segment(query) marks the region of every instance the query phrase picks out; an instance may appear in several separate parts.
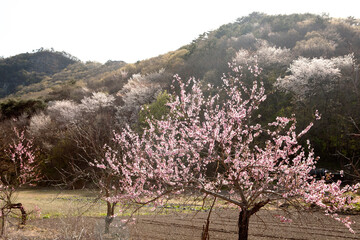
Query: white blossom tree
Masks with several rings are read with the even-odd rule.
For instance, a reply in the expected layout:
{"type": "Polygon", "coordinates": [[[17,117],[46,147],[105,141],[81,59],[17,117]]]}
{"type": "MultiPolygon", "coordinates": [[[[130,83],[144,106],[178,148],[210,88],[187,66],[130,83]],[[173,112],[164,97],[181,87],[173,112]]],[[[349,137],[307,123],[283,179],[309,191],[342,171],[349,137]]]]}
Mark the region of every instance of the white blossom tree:
{"type": "Polygon", "coordinates": [[[45,114],[44,112],[41,112],[37,114],[32,116],[30,119],[29,127],[28,129],[29,133],[33,136],[38,136],[38,134],[41,134],[42,130],[48,128],[46,127],[50,124],[51,120],[50,116],[45,114]]]}
{"type": "Polygon", "coordinates": [[[284,48],[279,48],[274,46],[270,46],[269,43],[265,41],[258,41],[257,51],[253,52],[245,49],[240,49],[236,54],[234,58],[237,64],[242,65],[247,65],[245,64],[253,65],[257,63],[264,67],[268,67],[272,65],[277,64],[283,66],[285,66],[289,64],[293,58],[290,49],[284,48]]]}
{"type": "Polygon", "coordinates": [[[304,100],[312,95],[315,95],[321,93],[325,95],[337,86],[340,79],[342,70],[347,70],[354,66],[354,56],[352,54],[344,56],[329,59],[321,58],[315,58],[311,59],[302,57],[296,60],[294,60],[288,69],[289,75],[282,78],[278,78],[276,84],[278,88],[292,93],[296,96],[298,100],[304,100]]]}
{"type": "Polygon", "coordinates": [[[162,69],[157,72],[149,74],[144,76],[140,74],[134,74],[117,94],[119,96],[121,96],[124,103],[121,107],[119,107],[116,114],[119,122],[125,122],[127,123],[132,122],[136,122],[138,113],[142,106],[151,102],[156,99],[157,94],[161,91],[161,86],[156,80],[164,73],[164,69],[162,69]]]}
{"type": "Polygon", "coordinates": [[[62,100],[58,101],[50,102],[48,107],[47,110],[52,119],[56,119],[56,121],[62,124],[65,124],[74,123],[78,120],[80,113],[80,109],[78,104],[70,100],[62,100]]]}
{"type": "Polygon", "coordinates": [[[113,107],[115,99],[115,97],[111,95],[103,93],[104,92],[95,92],[89,97],[85,97],[81,100],[81,104],[79,106],[81,110],[81,111],[88,112],[95,112],[100,109],[103,108],[109,107],[113,107]]]}

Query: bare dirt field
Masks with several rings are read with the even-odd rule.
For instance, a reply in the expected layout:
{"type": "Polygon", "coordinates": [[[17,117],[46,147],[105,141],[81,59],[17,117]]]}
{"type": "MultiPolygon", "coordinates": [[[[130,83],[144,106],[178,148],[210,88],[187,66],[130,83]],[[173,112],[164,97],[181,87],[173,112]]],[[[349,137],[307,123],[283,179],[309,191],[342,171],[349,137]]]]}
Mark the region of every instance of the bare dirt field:
{"type": "MultiPolygon", "coordinates": [[[[201,233],[207,216],[206,212],[193,212],[189,213],[173,213],[164,215],[158,214],[142,216],[135,216],[136,220],[135,224],[129,224],[125,226],[119,219],[115,220],[111,229],[111,234],[103,234],[104,218],[96,217],[77,217],[30,220],[24,229],[18,229],[14,226],[8,232],[7,239],[125,239],[152,239],[156,240],[161,239],[167,240],[174,239],[184,240],[197,239],[201,239],[201,233]]],[[[326,240],[345,239],[360,239],[360,224],[353,224],[356,234],[351,234],[344,225],[318,212],[308,213],[303,214],[293,213],[294,219],[293,223],[281,223],[274,215],[283,213],[272,210],[263,210],[251,218],[249,239],[289,239],[293,240],[308,239],[322,239],[326,240]]],[[[212,214],[210,226],[210,240],[231,239],[237,239],[237,210],[217,209],[212,214]]],[[[360,215],[352,215],[351,218],[360,223],[360,215]]]]}
{"type": "MultiPolygon", "coordinates": [[[[291,223],[281,223],[277,218],[272,216],[277,212],[264,210],[259,212],[257,216],[253,216],[251,220],[250,227],[249,239],[292,239],[296,240],[305,239],[360,239],[360,234],[351,234],[344,225],[326,217],[320,213],[308,213],[295,216],[296,220],[291,223]]],[[[206,217],[206,213],[200,213],[196,214],[181,214],[169,216],[151,216],[140,218],[131,230],[131,239],[182,239],[180,240],[200,239],[201,234],[206,217]]],[[[217,211],[213,213],[210,226],[210,239],[237,239],[237,217],[238,213],[235,211],[226,210],[221,212],[217,211]]],[[[360,223],[360,215],[351,216],[360,223]]],[[[354,225],[354,230],[360,233],[360,226],[354,225]]]]}

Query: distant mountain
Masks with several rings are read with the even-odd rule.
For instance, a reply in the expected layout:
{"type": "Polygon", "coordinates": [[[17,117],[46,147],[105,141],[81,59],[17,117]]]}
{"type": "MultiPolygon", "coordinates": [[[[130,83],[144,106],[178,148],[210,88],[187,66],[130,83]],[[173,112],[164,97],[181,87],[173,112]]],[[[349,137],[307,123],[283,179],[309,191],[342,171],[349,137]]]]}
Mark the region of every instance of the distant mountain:
{"type": "Polygon", "coordinates": [[[91,62],[83,63],[75,57],[65,52],[59,52],[51,50],[40,49],[32,53],[24,53],[8,58],[0,59],[0,98],[9,97],[28,98],[45,98],[48,93],[53,91],[49,88],[67,83],[71,83],[90,78],[102,73],[111,71],[125,65],[125,62],[119,61],[109,61],[105,64],[91,62]]]}
{"type": "MultiPolygon", "coordinates": [[[[326,15],[321,16],[312,14],[270,15],[255,12],[247,16],[239,18],[234,22],[226,24],[215,30],[201,34],[189,44],[162,55],[131,64],[120,61],[110,61],[105,64],[90,62],[84,63],[67,53],[50,51],[41,49],[34,53],[21,54],[10,58],[0,59],[0,98],[13,97],[29,99],[34,98],[41,98],[45,100],[68,98],[77,98],[79,89],[84,87],[92,91],[103,91],[113,94],[120,90],[125,83],[135,74],[147,75],[165,69],[160,77],[152,80],[160,83],[164,88],[171,83],[172,78],[167,76],[178,74],[184,78],[193,76],[207,83],[219,85],[222,74],[228,70],[227,63],[235,57],[239,50],[245,50],[261,56],[267,55],[275,58],[277,53],[282,49],[291,52],[291,59],[295,59],[301,56],[311,58],[329,58],[353,53],[356,60],[360,58],[360,21],[350,17],[346,19],[331,18],[326,15]]],[[[270,65],[268,61],[262,64],[276,72],[268,78],[270,88],[278,76],[286,74],[289,62],[270,65]]]]}
{"type": "Polygon", "coordinates": [[[45,50],[42,49],[34,53],[26,53],[3,59],[0,59],[0,97],[4,97],[15,92],[19,86],[27,86],[34,83],[40,82],[45,76],[54,74],[63,70],[69,65],[79,61],[68,54],[61,52],[57,52],[45,50]]]}

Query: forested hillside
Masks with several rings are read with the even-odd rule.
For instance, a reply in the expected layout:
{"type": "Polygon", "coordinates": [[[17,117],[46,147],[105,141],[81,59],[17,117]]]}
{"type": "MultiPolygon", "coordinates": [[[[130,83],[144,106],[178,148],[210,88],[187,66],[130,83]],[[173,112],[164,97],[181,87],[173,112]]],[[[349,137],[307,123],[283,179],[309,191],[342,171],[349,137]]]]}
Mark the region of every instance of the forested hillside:
{"type": "Polygon", "coordinates": [[[76,59],[65,53],[56,52],[52,51],[43,51],[43,48],[33,53],[26,53],[4,59],[0,59],[0,82],[1,84],[0,97],[4,97],[15,92],[23,86],[27,86],[36,83],[40,82],[45,76],[53,74],[59,72],[64,69],[69,65],[77,61],[76,59]]]}
{"type": "Polygon", "coordinates": [[[65,89],[69,86],[84,86],[83,81],[89,81],[94,78],[99,79],[102,74],[108,73],[125,65],[125,62],[119,61],[109,61],[105,64],[101,64],[96,62],[89,62],[83,63],[75,57],[65,52],[59,52],[42,48],[31,53],[27,53],[3,59],[0,59],[0,78],[1,88],[0,97],[28,99],[37,98],[47,101],[56,98],[71,98],[71,96],[67,96],[65,89]],[[65,94],[64,97],[60,94],[65,94]]]}
{"type": "MultiPolygon", "coordinates": [[[[10,125],[25,129],[39,149],[39,160],[42,164],[44,174],[50,179],[59,180],[63,177],[56,169],[62,169],[76,182],[70,175],[74,167],[87,168],[85,159],[95,159],[102,156],[104,144],[111,145],[112,134],[113,130],[119,130],[127,124],[140,130],[148,125],[143,120],[145,116],[161,117],[167,114],[165,103],[174,89],[170,88],[175,73],[185,80],[192,76],[199,80],[204,89],[208,85],[221,86],[221,77],[228,72],[228,63],[233,62],[245,69],[254,64],[258,64],[262,69],[261,78],[264,84],[267,99],[258,112],[261,116],[260,121],[267,122],[274,120],[275,116],[287,116],[296,115],[299,129],[303,128],[314,119],[314,113],[317,109],[322,116],[322,121],[316,122],[308,137],[315,148],[316,155],[320,156],[319,166],[339,169],[350,163],[358,161],[360,152],[359,130],[360,124],[360,85],[358,68],[360,56],[360,20],[352,18],[339,19],[309,14],[280,15],[274,16],[258,13],[253,13],[248,16],[240,18],[213,31],[202,33],[189,44],[169,53],[134,63],[128,64],[110,61],[104,64],[91,62],[83,63],[69,55],[47,50],[24,54],[0,60],[0,97],[6,97],[1,104],[1,131],[0,148],[5,148],[12,136],[10,125]],[[38,104],[27,104],[31,100],[38,104]]],[[[245,74],[241,80],[250,85],[245,74]]],[[[5,155],[0,157],[3,162],[8,161],[5,155]]]]}

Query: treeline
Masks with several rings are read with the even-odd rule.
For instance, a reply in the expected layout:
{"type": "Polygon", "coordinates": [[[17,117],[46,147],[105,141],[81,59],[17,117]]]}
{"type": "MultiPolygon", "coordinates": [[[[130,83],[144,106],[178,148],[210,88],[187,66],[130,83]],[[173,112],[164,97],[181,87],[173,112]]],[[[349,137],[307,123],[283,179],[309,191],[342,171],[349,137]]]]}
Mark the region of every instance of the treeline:
{"type": "MultiPolygon", "coordinates": [[[[360,31],[359,20],[354,18],[338,19],[310,14],[300,14],[271,16],[259,13],[253,13],[248,16],[240,18],[213,31],[204,33],[187,45],[175,51],[149,59],[131,64],[110,61],[104,64],[90,62],[84,63],[67,58],[55,65],[53,60],[41,66],[49,70],[28,67],[27,62],[20,64],[23,58],[40,54],[58,54],[51,51],[43,51],[0,60],[0,66],[5,64],[12,74],[22,81],[15,81],[10,92],[9,82],[0,82],[7,88],[1,88],[2,96],[6,96],[10,93],[24,99],[38,98],[38,102],[6,100],[1,104],[1,129],[4,133],[1,138],[3,149],[11,138],[10,124],[26,130],[28,135],[41,150],[38,155],[48,179],[57,180],[66,176],[60,173],[59,168],[70,175],[73,167],[86,167],[83,160],[99,158],[103,153],[103,146],[111,143],[113,130],[120,130],[127,124],[134,126],[140,131],[146,126],[144,115],[160,118],[167,114],[166,101],[176,89],[170,88],[175,73],[185,79],[194,76],[204,88],[209,84],[220,87],[223,74],[228,72],[228,62],[234,62],[243,68],[258,64],[262,69],[262,80],[266,90],[267,100],[257,113],[262,115],[261,122],[272,122],[276,116],[290,116],[296,114],[299,128],[304,127],[313,120],[315,109],[322,115],[322,120],[317,122],[308,135],[317,155],[321,157],[318,165],[338,169],[357,160],[360,153],[360,142],[358,138],[360,122],[360,86],[358,69],[360,54],[360,31]],[[26,78],[29,84],[24,83],[22,76],[30,76],[28,72],[34,72],[33,78],[26,78]],[[20,62],[12,65],[11,61],[20,62]]],[[[251,86],[245,73],[242,80],[251,86]]],[[[2,161],[6,161],[6,157],[2,156],[2,161]]],[[[2,80],[4,75],[0,71],[2,80]]]]}

